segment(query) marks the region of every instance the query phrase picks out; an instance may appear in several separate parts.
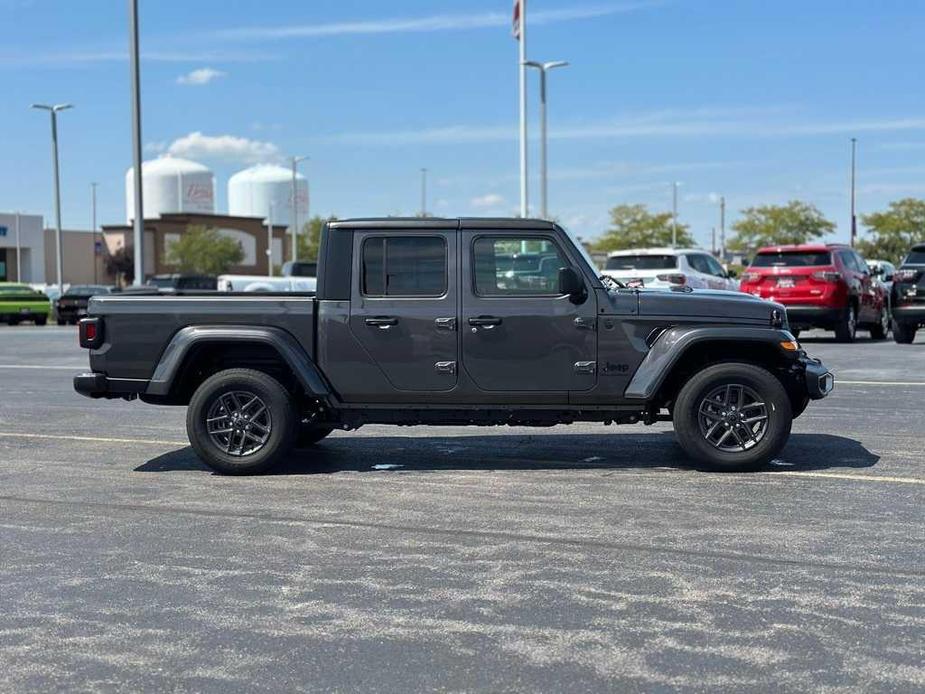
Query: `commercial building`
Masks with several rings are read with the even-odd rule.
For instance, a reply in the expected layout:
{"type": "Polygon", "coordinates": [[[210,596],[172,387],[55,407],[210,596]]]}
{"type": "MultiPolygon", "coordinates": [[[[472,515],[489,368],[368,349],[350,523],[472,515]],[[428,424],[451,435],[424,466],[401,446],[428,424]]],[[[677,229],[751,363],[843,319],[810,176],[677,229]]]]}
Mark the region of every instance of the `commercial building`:
{"type": "Polygon", "coordinates": [[[42,283],[46,282],[46,237],[43,231],[43,218],[39,215],[35,215],[0,212],[0,281],[42,283]]]}

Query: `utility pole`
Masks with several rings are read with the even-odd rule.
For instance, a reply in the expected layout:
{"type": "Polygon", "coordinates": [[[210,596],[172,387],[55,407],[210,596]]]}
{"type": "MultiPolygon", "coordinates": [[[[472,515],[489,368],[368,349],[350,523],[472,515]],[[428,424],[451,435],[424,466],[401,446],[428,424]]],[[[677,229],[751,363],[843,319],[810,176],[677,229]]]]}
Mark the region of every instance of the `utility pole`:
{"type": "Polygon", "coordinates": [[[421,218],[427,218],[427,178],[428,168],[420,168],[421,176],[421,218]]]}
{"type": "Polygon", "coordinates": [[[98,256],[96,242],[97,244],[97,232],[96,196],[97,182],[91,182],[91,230],[93,253],[94,284],[98,283],[98,256]]]}
{"type": "Polygon", "coordinates": [[[56,282],[59,290],[63,295],[63,262],[62,253],[60,193],[59,156],[58,150],[57,117],[58,112],[72,108],[70,104],[47,105],[43,104],[33,104],[32,108],[50,112],[51,122],[52,154],[53,160],[55,229],[56,231],[55,241],[56,247],[56,282]]]}
{"type": "Polygon", "coordinates": [[[21,216],[19,210],[15,214],[15,224],[16,246],[17,283],[22,281],[21,262],[21,216]]]}
{"type": "Polygon", "coordinates": [[[720,200],[720,252],[722,261],[725,262],[726,252],[725,220],[725,197],[721,195],[720,200]]]}
{"type": "Polygon", "coordinates": [[[308,159],[308,156],[292,157],[291,158],[291,210],[292,212],[290,221],[292,226],[292,262],[298,261],[298,237],[299,233],[298,206],[297,175],[298,177],[297,167],[300,162],[308,159]]]}
{"type": "Polygon", "coordinates": [[[714,257],[717,255],[716,238],[716,227],[714,226],[712,227],[711,244],[711,253],[714,257]]]}
{"type": "Polygon", "coordinates": [[[527,61],[526,65],[537,69],[540,74],[540,108],[541,130],[541,217],[549,220],[548,209],[548,159],[547,106],[547,72],[558,67],[566,67],[569,63],[565,61],[555,61],[542,63],[533,61],[527,61]]]}
{"type": "Polygon", "coordinates": [[[515,5],[514,28],[514,35],[519,43],[519,56],[518,60],[519,76],[520,145],[520,217],[527,218],[529,213],[528,194],[528,145],[527,114],[527,89],[526,72],[527,66],[526,49],[527,41],[526,22],[527,0],[517,0],[515,5]]]}
{"type": "Polygon", "coordinates": [[[678,182],[674,181],[672,185],[672,248],[677,248],[677,198],[678,182]]]}
{"type": "Polygon", "coordinates": [[[144,284],[144,217],[142,180],[142,140],[141,117],[140,75],[139,25],[138,18],[138,0],[128,0],[130,21],[129,41],[130,45],[131,81],[132,125],[133,174],[134,182],[134,217],[133,221],[134,263],[134,276],[133,285],[140,286],[144,284]]]}
{"type": "Polygon", "coordinates": [[[851,161],[850,184],[850,222],[851,226],[850,233],[850,246],[854,249],[857,239],[856,197],[856,150],[857,138],[851,138],[851,161]]]}
{"type": "Polygon", "coordinates": [[[267,219],[268,237],[268,244],[266,253],[268,264],[268,276],[273,277],[273,220],[273,201],[270,199],[267,219]]]}

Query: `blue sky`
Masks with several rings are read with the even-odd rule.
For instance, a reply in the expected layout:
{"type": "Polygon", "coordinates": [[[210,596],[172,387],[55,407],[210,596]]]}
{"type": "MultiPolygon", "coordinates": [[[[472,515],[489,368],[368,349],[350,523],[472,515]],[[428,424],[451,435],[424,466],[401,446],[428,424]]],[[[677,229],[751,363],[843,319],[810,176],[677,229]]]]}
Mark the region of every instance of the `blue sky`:
{"type": "MultiPolygon", "coordinates": [[[[670,181],[680,181],[680,215],[706,247],[718,218],[717,195],[726,195],[730,223],[742,207],[799,198],[814,203],[838,224],[837,239],[847,235],[849,139],[859,138],[859,212],[875,210],[900,197],[925,195],[925,3],[914,0],[721,1],[717,0],[529,0],[529,58],[571,61],[571,67],[550,74],[550,211],[585,238],[604,231],[610,206],[638,201],[660,210],[670,209],[670,181]]],[[[439,215],[514,214],[518,206],[516,43],[510,35],[511,0],[300,0],[141,0],[144,139],[149,157],[164,149],[206,163],[216,171],[219,208],[225,209],[227,176],[248,164],[294,153],[311,156],[312,212],[349,216],[414,213],[419,205],[419,168],[431,170],[430,209],[439,215]]],[[[0,209],[38,212],[51,219],[51,181],[47,115],[28,110],[31,102],[73,102],[77,108],[60,116],[64,225],[88,227],[90,181],[99,181],[100,222],[117,223],[124,218],[124,174],[131,158],[126,3],[122,0],[0,0],[5,42],[0,49],[0,209]]],[[[539,205],[537,141],[531,141],[531,204],[539,205]]],[[[531,76],[531,133],[538,133],[535,76],[531,76]]]]}

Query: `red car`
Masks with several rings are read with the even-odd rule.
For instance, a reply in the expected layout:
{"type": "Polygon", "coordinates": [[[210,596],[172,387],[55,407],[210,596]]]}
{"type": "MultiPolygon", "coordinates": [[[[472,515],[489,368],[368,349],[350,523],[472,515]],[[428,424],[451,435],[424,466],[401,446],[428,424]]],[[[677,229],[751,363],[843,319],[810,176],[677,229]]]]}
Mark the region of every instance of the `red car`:
{"type": "Polygon", "coordinates": [[[871,273],[864,259],[849,246],[837,244],[806,244],[762,248],[742,276],[740,288],[744,292],[783,304],[786,308],[792,333],[798,335],[801,329],[820,328],[834,331],[839,342],[853,342],[858,328],[869,329],[872,339],[886,339],[890,324],[889,298],[886,289],[871,273]]]}

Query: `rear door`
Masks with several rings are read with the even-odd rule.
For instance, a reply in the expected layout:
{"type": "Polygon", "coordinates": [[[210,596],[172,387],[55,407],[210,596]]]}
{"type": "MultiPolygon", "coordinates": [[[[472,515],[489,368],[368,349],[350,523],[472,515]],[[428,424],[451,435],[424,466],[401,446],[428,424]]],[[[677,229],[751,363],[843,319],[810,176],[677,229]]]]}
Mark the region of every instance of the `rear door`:
{"type": "Polygon", "coordinates": [[[354,275],[359,280],[352,283],[349,323],[350,331],[365,351],[370,361],[376,364],[393,389],[410,394],[407,400],[415,400],[413,394],[451,390],[457,383],[458,353],[457,319],[458,315],[457,249],[458,235],[455,230],[437,229],[408,231],[357,231],[354,235],[354,275]]]}
{"type": "Polygon", "coordinates": [[[583,391],[594,387],[597,379],[596,297],[590,285],[585,299],[578,304],[558,292],[558,274],[561,267],[578,267],[569,252],[552,233],[472,229],[463,231],[461,335],[463,366],[477,389],[487,394],[496,393],[502,401],[506,392],[557,392],[565,403],[569,391],[583,391]],[[511,271],[504,263],[505,256],[526,250],[540,258],[532,270],[511,271]]]}

